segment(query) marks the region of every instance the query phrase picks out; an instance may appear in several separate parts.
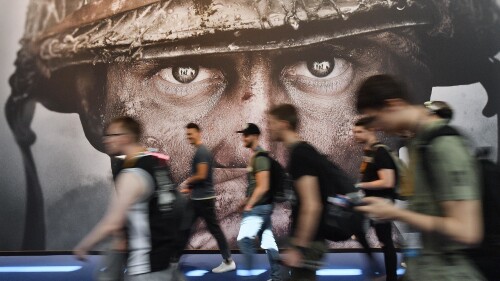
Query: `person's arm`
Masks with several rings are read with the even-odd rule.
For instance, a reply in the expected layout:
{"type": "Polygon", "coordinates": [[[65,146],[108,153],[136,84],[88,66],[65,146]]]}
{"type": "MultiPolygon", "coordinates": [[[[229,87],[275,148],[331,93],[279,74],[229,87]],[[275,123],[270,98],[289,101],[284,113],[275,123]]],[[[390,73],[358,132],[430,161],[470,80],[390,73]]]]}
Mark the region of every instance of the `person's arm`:
{"type": "Polygon", "coordinates": [[[295,184],[296,193],[300,201],[300,205],[297,220],[297,226],[292,238],[292,245],[300,247],[308,247],[310,242],[314,239],[313,235],[316,233],[323,208],[321,200],[319,181],[317,177],[305,175],[299,178],[295,184]]]}
{"type": "Polygon", "coordinates": [[[204,162],[200,163],[199,162],[196,166],[196,174],[195,174],[188,178],[185,182],[185,184],[190,185],[195,183],[204,181],[208,177],[208,173],[209,167],[208,163],[204,162]]]}
{"type": "Polygon", "coordinates": [[[105,215],[89,234],[77,245],[73,251],[77,258],[84,259],[88,251],[98,243],[112,234],[122,230],[124,226],[127,212],[130,207],[146,193],[147,187],[145,181],[133,173],[124,173],[118,176],[116,184],[116,196],[113,197],[110,205],[105,215]]]}
{"type": "Polygon", "coordinates": [[[126,251],[126,250],[128,246],[128,242],[126,238],[126,234],[124,230],[122,228],[121,230],[113,232],[112,236],[113,236],[110,249],[117,251],[126,251]]]}
{"type": "Polygon", "coordinates": [[[268,171],[260,171],[255,174],[256,184],[256,186],[253,192],[248,200],[244,209],[246,211],[250,211],[253,207],[269,190],[270,172],[268,171]]]}
{"type": "Polygon", "coordinates": [[[396,175],[395,170],[391,169],[381,169],[376,172],[378,173],[377,174],[379,179],[374,181],[368,182],[361,182],[357,184],[357,187],[365,189],[375,189],[394,188],[395,184],[395,177],[396,175]]]}
{"type": "Polygon", "coordinates": [[[369,197],[362,200],[368,205],[355,208],[358,210],[369,214],[376,219],[387,220],[396,220],[405,222],[422,231],[439,233],[451,240],[468,245],[473,245],[481,242],[482,233],[481,205],[479,200],[442,201],[440,205],[443,211],[443,216],[430,216],[399,208],[382,198],[369,197]]]}
{"type": "Polygon", "coordinates": [[[443,235],[447,237],[451,240],[459,242],[468,245],[474,245],[480,242],[482,238],[481,204],[479,200],[465,200],[461,201],[443,201],[440,204],[444,212],[444,217],[426,216],[415,213],[411,213],[405,210],[403,210],[397,214],[395,218],[398,220],[404,221],[426,232],[435,232],[443,235]]]}
{"type": "Polygon", "coordinates": [[[461,138],[454,136],[447,136],[435,139],[430,147],[426,158],[427,164],[435,177],[427,180],[432,186],[434,199],[439,202],[442,216],[431,216],[397,208],[383,199],[380,201],[376,198],[366,198],[366,202],[370,205],[358,208],[365,211],[376,217],[404,221],[425,232],[436,232],[454,241],[468,245],[472,245],[481,241],[483,225],[481,212],[480,191],[478,183],[478,177],[474,163],[461,138]]]}

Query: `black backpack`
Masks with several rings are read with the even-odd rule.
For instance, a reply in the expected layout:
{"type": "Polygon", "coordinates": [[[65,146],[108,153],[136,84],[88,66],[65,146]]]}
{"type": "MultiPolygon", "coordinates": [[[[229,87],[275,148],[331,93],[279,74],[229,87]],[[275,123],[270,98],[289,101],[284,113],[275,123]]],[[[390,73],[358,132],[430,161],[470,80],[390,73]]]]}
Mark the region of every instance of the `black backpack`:
{"type": "Polygon", "coordinates": [[[354,186],[353,180],[341,169],[334,163],[328,160],[327,156],[321,155],[321,172],[319,176],[320,184],[323,195],[325,199],[323,217],[321,225],[321,231],[325,239],[337,242],[349,240],[354,235],[359,239],[365,239],[365,235],[368,225],[364,215],[361,213],[354,211],[350,202],[351,198],[344,197],[343,195],[357,194],[358,190],[354,186]],[[338,202],[340,198],[345,198],[347,205],[338,202]]]}
{"type": "Polygon", "coordinates": [[[312,149],[311,153],[317,154],[319,158],[318,168],[318,176],[323,206],[324,204],[319,230],[324,239],[337,242],[349,240],[354,234],[358,240],[367,251],[369,247],[365,235],[368,225],[364,215],[353,210],[351,203],[347,195],[353,194],[357,194],[358,190],[354,186],[354,181],[341,169],[334,163],[329,160],[326,155],[319,153],[314,147],[307,143],[304,143],[312,149]],[[338,198],[348,204],[338,203],[338,198]]]}
{"type": "Polygon", "coordinates": [[[287,202],[293,200],[293,192],[292,181],[288,174],[280,163],[268,154],[270,153],[263,151],[257,153],[255,157],[263,156],[270,160],[270,190],[269,192],[272,202],[280,203],[287,202]]]}
{"type": "MultiPolygon", "coordinates": [[[[481,149],[476,156],[476,160],[480,174],[482,197],[482,209],[484,228],[484,235],[482,243],[476,248],[465,251],[471,259],[478,267],[486,277],[497,278],[490,275],[491,270],[499,272],[498,265],[491,264],[493,260],[500,261],[500,170],[497,164],[486,158],[488,153],[481,149]]],[[[442,136],[462,136],[459,131],[450,126],[446,125],[430,133],[419,147],[419,153],[421,156],[424,171],[430,183],[435,181],[433,172],[428,163],[428,148],[435,139],[442,136]]]]}
{"type": "MultiPolygon", "coordinates": [[[[141,164],[141,168],[142,168],[152,173],[157,189],[153,195],[153,200],[155,201],[155,205],[162,217],[167,218],[181,218],[187,205],[187,200],[177,189],[177,185],[172,180],[170,168],[167,160],[168,156],[160,153],[148,151],[137,156],[137,161],[141,161],[140,158],[148,156],[149,160],[141,164]]],[[[123,158],[117,157],[112,158],[112,166],[113,178],[115,179],[123,168],[124,162],[123,158]]]]}
{"type": "Polygon", "coordinates": [[[157,189],[154,196],[156,200],[156,205],[161,214],[162,217],[179,218],[183,217],[184,212],[187,204],[187,198],[181,194],[177,188],[177,186],[172,180],[170,167],[164,157],[166,156],[159,153],[147,153],[156,160],[153,169],[154,178],[157,185],[157,189]]]}

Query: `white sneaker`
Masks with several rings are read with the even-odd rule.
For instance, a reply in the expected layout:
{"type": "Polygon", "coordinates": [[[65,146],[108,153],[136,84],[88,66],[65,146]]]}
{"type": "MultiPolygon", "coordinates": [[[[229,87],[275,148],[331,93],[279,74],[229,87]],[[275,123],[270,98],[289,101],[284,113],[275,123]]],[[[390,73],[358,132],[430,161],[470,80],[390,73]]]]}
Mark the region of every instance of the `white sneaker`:
{"type": "Polygon", "coordinates": [[[219,266],[213,269],[212,270],[213,273],[222,273],[234,270],[236,269],[236,265],[234,261],[232,259],[231,262],[228,264],[227,264],[223,261],[219,266]]]}

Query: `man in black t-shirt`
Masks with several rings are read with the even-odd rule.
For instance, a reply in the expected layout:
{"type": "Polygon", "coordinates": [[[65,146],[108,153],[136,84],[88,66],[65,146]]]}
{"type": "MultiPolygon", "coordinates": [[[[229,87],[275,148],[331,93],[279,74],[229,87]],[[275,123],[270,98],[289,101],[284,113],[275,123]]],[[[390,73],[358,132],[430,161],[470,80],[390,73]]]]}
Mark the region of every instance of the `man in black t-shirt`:
{"type": "MultiPolygon", "coordinates": [[[[357,143],[364,145],[364,156],[360,168],[361,178],[360,182],[355,185],[365,191],[366,196],[386,198],[393,201],[396,198],[395,193],[396,178],[397,170],[394,162],[387,147],[378,141],[375,130],[372,125],[374,120],[372,117],[364,117],[357,121],[354,126],[353,131],[354,138],[357,143]]],[[[397,257],[396,252],[392,238],[392,227],[391,222],[372,221],[372,225],[375,229],[376,234],[379,240],[383,244],[382,248],[384,255],[386,272],[388,281],[393,281],[397,280],[397,257]]]]}
{"type": "Polygon", "coordinates": [[[285,144],[289,150],[289,156],[288,171],[294,182],[294,189],[297,199],[292,208],[290,243],[291,248],[285,251],[283,257],[284,264],[291,267],[291,280],[316,280],[316,271],[326,251],[326,245],[319,228],[326,197],[320,186],[319,174],[321,170],[321,156],[314,147],[301,140],[297,132],[299,120],[296,108],[289,104],[282,104],[271,109],[269,113],[269,127],[271,139],[285,144]]]}

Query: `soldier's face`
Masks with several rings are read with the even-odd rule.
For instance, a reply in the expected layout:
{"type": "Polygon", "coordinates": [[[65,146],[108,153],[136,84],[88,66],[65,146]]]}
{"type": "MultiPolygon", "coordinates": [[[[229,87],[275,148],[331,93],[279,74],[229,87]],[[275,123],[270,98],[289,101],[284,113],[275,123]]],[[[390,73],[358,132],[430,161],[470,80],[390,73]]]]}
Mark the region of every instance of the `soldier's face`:
{"type": "MultiPolygon", "coordinates": [[[[165,60],[143,61],[133,64],[117,64],[109,66],[105,120],[124,113],[138,118],[144,126],[144,142],[149,146],[158,148],[171,156],[174,179],[181,183],[188,175],[192,152],[185,140],[184,125],[190,122],[197,122],[204,131],[204,143],[211,149],[215,161],[214,180],[218,196],[219,218],[228,237],[234,244],[239,225],[238,206],[246,187],[245,167],[251,152],[242,146],[240,136],[234,133],[248,122],[256,123],[262,130],[260,141],[261,145],[272,152],[283,163],[286,159],[286,151],[282,144],[270,141],[266,111],[272,106],[281,103],[292,103],[298,108],[300,119],[299,134],[355,176],[359,160],[355,155],[362,155],[359,147],[354,144],[351,131],[356,115],[353,107],[356,88],[366,77],[379,73],[398,73],[400,66],[387,50],[379,35],[352,40],[323,43],[299,48],[274,51],[192,56],[165,60]]],[[[216,246],[206,233],[193,241],[195,247],[216,246]]],[[[282,233],[288,224],[280,218],[275,220],[275,228],[282,233]]],[[[279,209],[276,216],[284,216],[283,210],[279,209]]]]}

